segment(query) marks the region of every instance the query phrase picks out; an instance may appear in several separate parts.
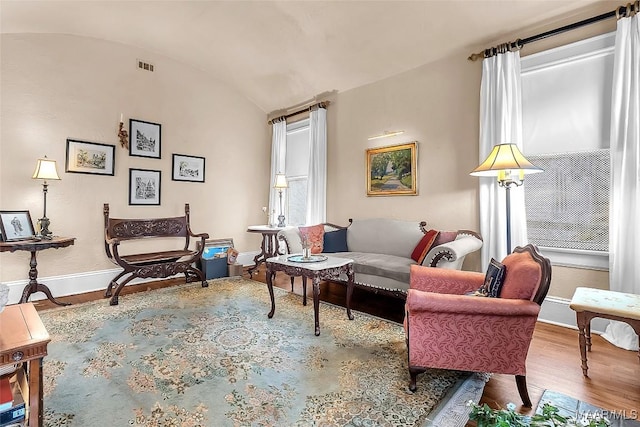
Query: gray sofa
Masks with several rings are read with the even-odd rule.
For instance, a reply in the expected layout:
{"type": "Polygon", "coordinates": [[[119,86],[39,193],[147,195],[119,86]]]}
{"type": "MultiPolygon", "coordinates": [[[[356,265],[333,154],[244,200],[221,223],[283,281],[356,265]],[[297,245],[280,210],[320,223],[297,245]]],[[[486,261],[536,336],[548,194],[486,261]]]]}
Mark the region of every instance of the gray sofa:
{"type": "MultiPolygon", "coordinates": [[[[418,263],[410,256],[417,244],[427,232],[426,223],[392,219],[370,219],[354,220],[350,219],[347,227],[324,223],[325,243],[330,232],[339,232],[342,237],[346,231],[346,251],[323,253],[332,256],[354,259],[355,286],[361,288],[391,295],[400,298],[405,298],[409,285],[409,276],[410,266],[418,263]]],[[[431,248],[423,260],[422,265],[433,267],[452,269],[461,269],[465,256],[481,248],[483,240],[476,232],[465,230],[439,232],[431,248]]],[[[299,227],[286,227],[278,233],[280,253],[302,253],[302,248],[299,227]]],[[[346,276],[340,280],[346,282],[346,276]]]]}

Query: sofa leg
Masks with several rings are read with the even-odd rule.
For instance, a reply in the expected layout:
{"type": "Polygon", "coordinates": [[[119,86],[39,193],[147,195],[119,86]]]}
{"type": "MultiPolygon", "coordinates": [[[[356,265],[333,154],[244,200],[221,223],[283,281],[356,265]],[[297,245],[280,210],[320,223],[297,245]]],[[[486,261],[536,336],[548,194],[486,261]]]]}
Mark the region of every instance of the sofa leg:
{"type": "Polygon", "coordinates": [[[417,375],[426,371],[426,369],[424,368],[413,367],[409,367],[410,380],[409,389],[411,392],[415,392],[417,389],[416,381],[417,379],[417,375]]]}
{"type": "Polygon", "coordinates": [[[526,377],[523,375],[516,375],[515,377],[518,390],[521,398],[523,402],[523,406],[530,408],[532,407],[532,403],[528,394],[526,382],[526,377]]]}

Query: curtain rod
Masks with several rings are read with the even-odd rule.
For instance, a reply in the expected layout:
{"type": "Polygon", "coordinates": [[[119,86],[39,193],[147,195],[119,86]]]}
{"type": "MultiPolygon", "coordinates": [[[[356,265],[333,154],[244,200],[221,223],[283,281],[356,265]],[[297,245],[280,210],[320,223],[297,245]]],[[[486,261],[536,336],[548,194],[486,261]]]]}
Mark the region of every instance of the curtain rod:
{"type": "Polygon", "coordinates": [[[630,3],[625,6],[621,6],[612,11],[561,27],[522,39],[518,39],[514,42],[509,42],[501,44],[497,46],[486,49],[481,52],[471,54],[467,59],[473,61],[490,57],[499,53],[503,53],[509,50],[519,50],[526,44],[541,40],[569,31],[604,20],[616,17],[617,19],[640,12],[640,1],[636,0],[635,3],[630,3]]]}
{"type": "Polygon", "coordinates": [[[325,108],[330,105],[330,101],[323,101],[311,105],[311,106],[306,107],[285,115],[274,118],[268,121],[268,124],[271,125],[274,123],[296,116],[303,113],[312,111],[316,108],[325,108]]]}

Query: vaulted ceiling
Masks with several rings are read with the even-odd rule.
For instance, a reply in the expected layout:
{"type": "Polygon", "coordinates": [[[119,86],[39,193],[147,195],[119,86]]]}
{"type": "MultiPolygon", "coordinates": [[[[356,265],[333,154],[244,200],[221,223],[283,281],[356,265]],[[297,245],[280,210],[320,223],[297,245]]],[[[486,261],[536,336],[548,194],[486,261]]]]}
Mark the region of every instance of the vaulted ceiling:
{"type": "Polygon", "coordinates": [[[267,113],[299,104],[325,92],[349,90],[406,71],[439,59],[454,51],[467,50],[498,40],[502,36],[539,23],[553,21],[580,10],[595,0],[434,1],[178,1],[112,1],[106,0],[62,1],[0,0],[0,32],[5,33],[57,33],[91,37],[132,45],[166,56],[197,68],[234,87],[267,113]]]}

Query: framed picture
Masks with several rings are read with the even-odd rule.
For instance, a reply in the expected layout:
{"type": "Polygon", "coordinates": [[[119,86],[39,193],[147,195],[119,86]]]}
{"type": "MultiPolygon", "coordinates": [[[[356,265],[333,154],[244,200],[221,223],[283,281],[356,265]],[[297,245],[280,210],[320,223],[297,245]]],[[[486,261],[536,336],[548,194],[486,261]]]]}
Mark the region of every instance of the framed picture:
{"type": "Polygon", "coordinates": [[[77,140],[67,139],[66,152],[66,163],[65,172],[104,175],[114,175],[115,149],[115,145],[102,144],[82,141],[77,140]]]}
{"type": "Polygon", "coordinates": [[[130,119],[129,128],[129,139],[130,137],[129,152],[130,156],[148,157],[160,159],[161,157],[161,125],[159,124],[134,119],[130,119]]]}
{"type": "Polygon", "coordinates": [[[205,180],[205,158],[203,157],[192,156],[177,154],[173,154],[172,167],[172,180],[177,181],[199,182],[204,184],[205,180]]]}
{"type": "Polygon", "coordinates": [[[4,241],[14,241],[32,239],[35,234],[29,211],[0,211],[0,231],[4,241]]]}
{"type": "Polygon", "coordinates": [[[417,141],[404,144],[370,149],[366,149],[367,196],[412,195],[417,195],[417,141]]]}
{"type": "Polygon", "coordinates": [[[129,169],[129,205],[160,205],[161,177],[161,171],[157,170],[133,169],[129,169]]]}

